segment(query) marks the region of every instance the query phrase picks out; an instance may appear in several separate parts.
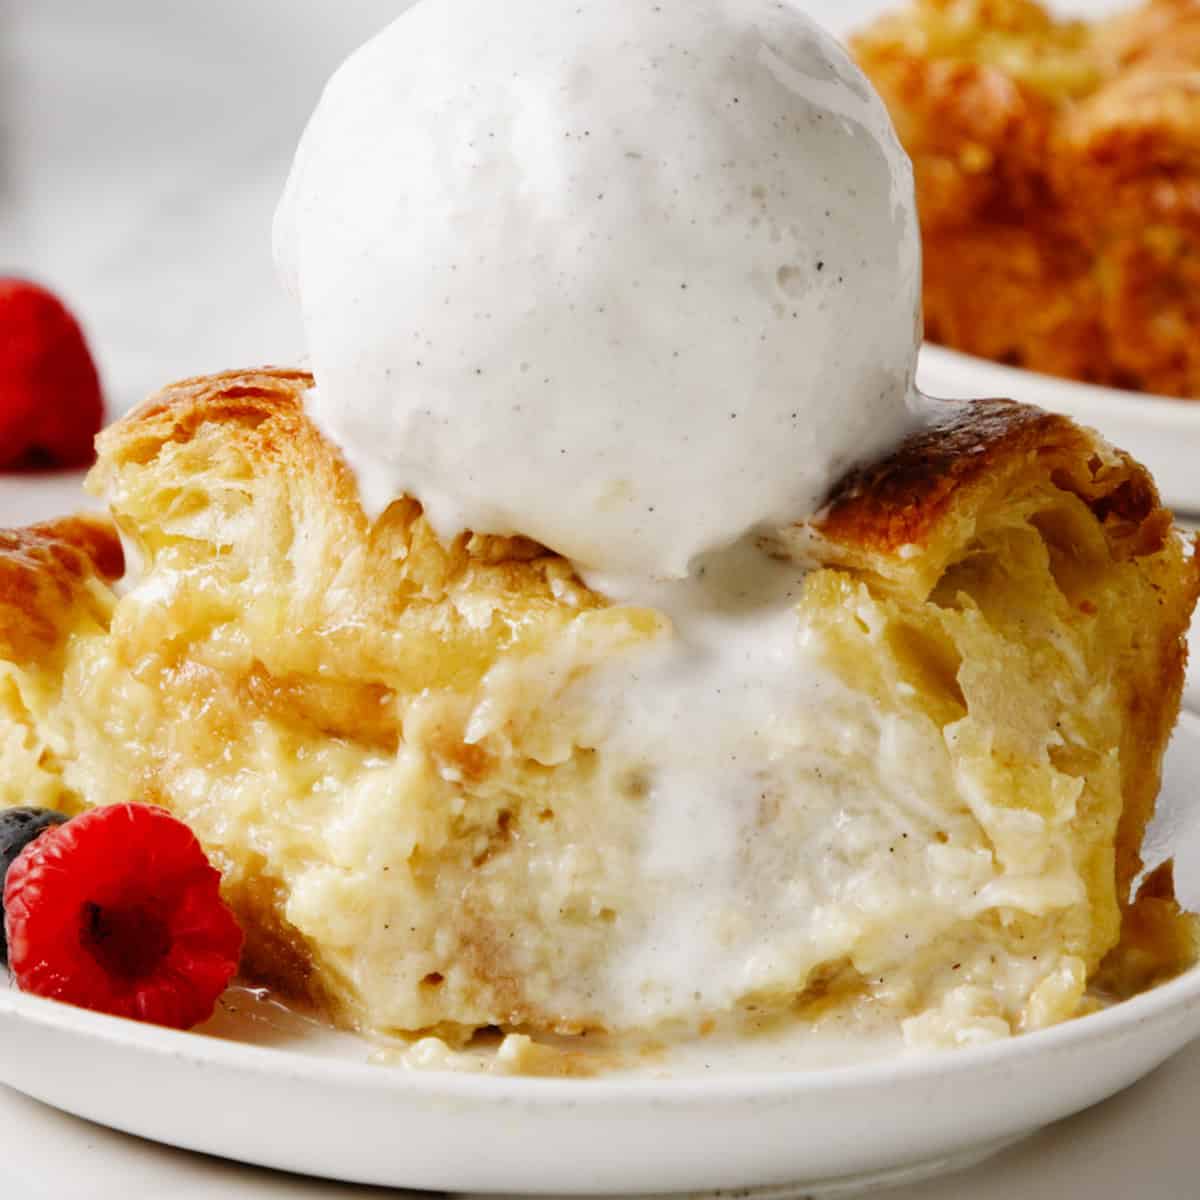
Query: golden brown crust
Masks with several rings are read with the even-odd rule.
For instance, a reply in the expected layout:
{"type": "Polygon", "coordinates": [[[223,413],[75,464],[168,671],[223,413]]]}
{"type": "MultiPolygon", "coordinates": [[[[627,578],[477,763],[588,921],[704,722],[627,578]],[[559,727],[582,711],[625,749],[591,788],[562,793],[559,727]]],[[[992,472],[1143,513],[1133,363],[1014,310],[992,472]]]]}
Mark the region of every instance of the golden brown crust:
{"type": "MultiPolygon", "coordinates": [[[[169,384],[143,402],[124,419],[108,427],[99,437],[98,446],[102,457],[128,461],[144,461],[166,440],[186,441],[202,421],[249,421],[254,424],[262,418],[295,411],[306,391],[314,384],[310,373],[297,369],[268,366],[243,370],[232,370],[212,375],[191,377],[169,384]]],[[[298,424],[291,432],[299,432],[298,424]]]]}
{"type": "Polygon", "coordinates": [[[951,516],[969,515],[988,495],[1003,491],[1012,476],[1036,459],[1045,474],[1058,474],[1058,484],[1083,498],[1102,523],[1119,523],[1127,532],[1136,531],[1137,553],[1151,553],[1161,547],[1172,526],[1171,514],[1162,506],[1152,478],[1140,464],[1065,417],[1006,399],[970,401],[930,400],[930,424],[909,437],[891,457],[851,473],[838,485],[816,525],[825,539],[877,556],[912,559],[911,547],[924,551],[936,545],[940,526],[951,516]]]}
{"type": "MultiPolygon", "coordinates": [[[[253,450],[265,458],[302,455],[324,463],[336,458],[303,415],[302,397],[314,381],[306,371],[267,367],[185,379],[162,388],[121,420],[105,429],[97,440],[99,465],[89,480],[89,488],[100,493],[107,479],[122,465],[148,463],[167,442],[188,443],[201,425],[216,422],[234,428],[254,431],[253,450]]],[[[345,471],[339,473],[338,493],[346,491],[345,471]]]]}
{"type": "Polygon", "coordinates": [[[85,600],[89,578],[112,582],[123,573],[122,547],[110,520],[102,516],[78,515],[22,529],[0,530],[0,655],[15,661],[27,661],[47,652],[59,639],[65,626],[73,620],[75,605],[85,600]]]}
{"type": "Polygon", "coordinates": [[[860,61],[888,104],[914,165],[925,246],[925,313],[930,338],[979,355],[1073,378],[1185,397],[1200,396],[1200,59],[1200,6],[1193,0],[1152,0],[1120,17],[1095,23],[1056,21],[1031,0],[916,0],[863,31],[854,42],[860,61]]]}
{"type": "MultiPolygon", "coordinates": [[[[338,451],[306,416],[303,397],[314,381],[310,373],[296,369],[266,366],[185,379],[164,387],[118,422],[108,427],[97,439],[98,464],[87,480],[88,489],[101,496],[125,466],[150,463],[166,445],[190,443],[204,427],[217,427],[225,433],[224,448],[243,455],[247,472],[266,475],[272,467],[292,474],[298,496],[333,504],[340,518],[362,532],[370,525],[359,503],[356,483],[338,451]]],[[[443,586],[448,575],[463,571],[468,563],[502,571],[508,565],[555,557],[530,538],[471,534],[460,537],[449,551],[426,564],[438,576],[427,581],[431,587],[443,586]]],[[[388,521],[375,523],[380,534],[413,521],[420,513],[420,506],[403,498],[391,506],[388,521]]]]}

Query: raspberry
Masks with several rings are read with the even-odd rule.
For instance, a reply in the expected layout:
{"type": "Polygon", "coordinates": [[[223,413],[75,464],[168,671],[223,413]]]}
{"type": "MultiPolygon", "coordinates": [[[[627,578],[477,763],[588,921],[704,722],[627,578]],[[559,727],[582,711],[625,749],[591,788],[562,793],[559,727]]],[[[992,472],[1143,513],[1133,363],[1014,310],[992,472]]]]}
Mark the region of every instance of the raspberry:
{"type": "Polygon", "coordinates": [[[41,461],[64,467],[86,466],[94,460],[93,442],[103,420],[103,401],[99,376],[79,325],[55,296],[33,283],[18,279],[0,279],[0,469],[29,465],[41,461]]]}
{"type": "Polygon", "coordinates": [[[186,1029],[208,1018],[236,970],[243,939],[236,919],[219,894],[220,877],[189,828],[158,806],[122,804],[95,809],[47,831],[28,845],[9,869],[3,896],[11,969],[20,990],[106,1013],[186,1029]]]}

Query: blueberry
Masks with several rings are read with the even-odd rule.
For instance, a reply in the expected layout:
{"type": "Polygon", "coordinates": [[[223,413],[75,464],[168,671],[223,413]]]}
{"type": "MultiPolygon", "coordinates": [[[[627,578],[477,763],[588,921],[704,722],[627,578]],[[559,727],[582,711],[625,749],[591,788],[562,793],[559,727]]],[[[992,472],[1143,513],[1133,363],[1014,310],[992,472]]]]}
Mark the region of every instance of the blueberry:
{"type": "MultiPolygon", "coordinates": [[[[2,898],[8,869],[25,847],[47,829],[65,822],[68,818],[63,814],[52,810],[35,807],[15,807],[0,810],[0,898],[2,898]]],[[[7,964],[7,944],[4,921],[0,918],[0,964],[7,964]]]]}

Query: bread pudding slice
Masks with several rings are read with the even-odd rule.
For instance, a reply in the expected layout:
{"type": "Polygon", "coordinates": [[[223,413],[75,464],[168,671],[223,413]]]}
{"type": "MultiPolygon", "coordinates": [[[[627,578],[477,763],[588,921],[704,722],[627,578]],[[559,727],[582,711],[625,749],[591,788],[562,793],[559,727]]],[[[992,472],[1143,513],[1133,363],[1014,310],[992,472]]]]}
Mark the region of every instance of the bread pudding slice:
{"type": "Polygon", "coordinates": [[[1152,0],[1120,16],[1091,23],[1056,20],[1034,0],[915,0],[859,33],[852,43],[859,61],[886,102],[914,164],[924,245],[926,330],[931,339],[975,354],[1049,373],[1180,397],[1200,397],[1200,8],[1191,0],[1152,0]]]}
{"type": "Polygon", "coordinates": [[[0,550],[0,804],[45,803],[65,810],[137,799],[163,804],[188,822],[224,873],[226,893],[248,931],[246,974],[316,1003],[339,1024],[387,1033],[431,1031],[460,1041],[485,1025],[535,1032],[697,1030],[739,1015],[837,1009],[894,1014],[915,1041],[966,1042],[1045,1025],[1081,1011],[1088,982],[1119,941],[1182,685],[1185,629],[1200,586],[1197,564],[1139,465],[1067,420],[1006,402],[937,403],[932,423],[885,461],[847,478],[817,522],[783,531],[770,552],[809,563],[794,609],[796,679],[821,682],[816,702],[778,712],[762,736],[761,791],[748,811],[712,814],[707,828],[671,826],[657,806],[652,763],[631,759],[589,726],[587,681],[675,637],[663,612],[611,603],[584,585],[566,561],[524,539],[468,536],[440,545],[415,502],[401,499],[369,523],[348,469],[305,414],[306,374],[265,370],[188,381],[169,388],[102,435],[91,487],[107,497],[113,526],[82,518],[4,535],[0,550]]]}

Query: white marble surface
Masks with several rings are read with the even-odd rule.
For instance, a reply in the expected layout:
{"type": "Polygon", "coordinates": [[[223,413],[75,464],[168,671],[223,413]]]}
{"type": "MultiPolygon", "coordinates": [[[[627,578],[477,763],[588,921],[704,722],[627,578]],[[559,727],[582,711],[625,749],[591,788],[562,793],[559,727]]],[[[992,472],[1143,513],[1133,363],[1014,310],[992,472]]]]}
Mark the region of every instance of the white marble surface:
{"type": "MultiPolygon", "coordinates": [[[[31,273],[62,292],[78,311],[95,344],[114,410],[123,409],[167,378],[245,363],[295,359],[301,350],[298,329],[272,274],[267,227],[294,141],[326,72],[358,41],[404,7],[405,0],[206,0],[104,0],[0,0],[0,273],[31,273]]],[[[1199,1044],[1132,1090],[1001,1155],[968,1174],[888,1193],[898,1200],[1122,1200],[1181,1200],[1195,1194],[1194,1101],[1200,1090],[1199,1044]]],[[[0,1087],[0,1149],[5,1193],[37,1200],[207,1200],[218,1197],[368,1197],[388,1193],[248,1169],[152,1145],[69,1118],[0,1087]]],[[[27,521],[75,506],[78,482],[70,479],[0,480],[0,522],[27,521]]],[[[817,0],[809,6],[819,15],[836,5],[839,22],[874,0],[817,0]]],[[[1200,707],[1200,679],[1191,698],[1200,707]]]]}

